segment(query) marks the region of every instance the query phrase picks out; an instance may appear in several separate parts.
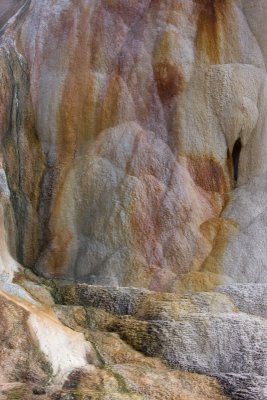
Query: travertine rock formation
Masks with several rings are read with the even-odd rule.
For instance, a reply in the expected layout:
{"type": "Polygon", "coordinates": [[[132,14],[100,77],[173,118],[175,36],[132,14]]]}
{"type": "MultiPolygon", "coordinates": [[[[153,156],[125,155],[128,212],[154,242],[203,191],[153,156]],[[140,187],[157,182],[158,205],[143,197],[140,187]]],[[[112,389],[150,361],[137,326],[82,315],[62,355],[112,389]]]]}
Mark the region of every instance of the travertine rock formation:
{"type": "MultiPolygon", "coordinates": [[[[129,4],[119,1],[72,1],[33,0],[26,2],[17,15],[7,26],[1,40],[2,152],[16,220],[16,257],[24,264],[46,275],[73,278],[94,283],[128,285],[170,290],[183,274],[199,270],[206,265],[208,255],[216,250],[215,273],[233,276],[239,281],[252,281],[250,276],[237,277],[240,265],[236,265],[237,272],[229,272],[237,251],[230,242],[244,237],[239,220],[247,212],[246,197],[242,193],[243,204],[239,205],[235,195],[229,209],[239,207],[234,217],[226,210],[223,218],[219,218],[236,180],[238,186],[266,170],[265,109],[266,105],[265,34],[262,15],[267,11],[263,1],[251,2],[230,0],[134,1],[129,4]],[[220,249],[213,243],[220,233],[220,249]]],[[[257,250],[253,253],[244,245],[243,252],[256,276],[263,263],[257,250]]],[[[253,236],[254,249],[260,238],[253,236]]],[[[263,209],[266,196],[260,201],[263,209]]]]}
{"type": "Polygon", "coordinates": [[[266,288],[267,282],[267,83],[266,0],[2,0],[0,6],[0,298],[3,319],[0,323],[0,384],[3,397],[67,399],[224,399],[263,400],[267,398],[266,288]]]}

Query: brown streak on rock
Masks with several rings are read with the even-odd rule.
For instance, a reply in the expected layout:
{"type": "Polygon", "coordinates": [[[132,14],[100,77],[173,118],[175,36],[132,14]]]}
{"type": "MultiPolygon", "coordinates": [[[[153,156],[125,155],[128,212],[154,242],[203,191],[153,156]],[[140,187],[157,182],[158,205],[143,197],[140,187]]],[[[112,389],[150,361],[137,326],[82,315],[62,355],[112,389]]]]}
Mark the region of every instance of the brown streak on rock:
{"type": "Polygon", "coordinates": [[[199,9],[198,27],[197,32],[196,46],[198,51],[200,55],[205,54],[210,63],[216,64],[220,63],[221,59],[221,47],[220,49],[221,35],[220,26],[224,24],[226,20],[227,16],[227,9],[229,4],[229,0],[195,0],[196,3],[199,9]]]}
{"type": "Polygon", "coordinates": [[[188,157],[188,167],[190,174],[197,185],[201,187],[206,191],[217,192],[221,194],[227,192],[229,188],[224,171],[222,167],[216,160],[212,158],[198,157],[188,157]]]}
{"type": "Polygon", "coordinates": [[[220,275],[222,271],[221,265],[226,247],[229,241],[231,236],[236,232],[238,228],[238,224],[234,220],[222,218],[213,218],[209,220],[204,222],[200,227],[202,233],[212,245],[212,249],[209,255],[203,264],[201,268],[201,272],[209,272],[214,273],[220,275]]]}
{"type": "Polygon", "coordinates": [[[47,248],[43,256],[45,260],[45,265],[42,264],[42,257],[41,260],[41,268],[47,272],[51,276],[59,278],[68,272],[65,267],[69,254],[68,249],[71,242],[73,238],[71,232],[67,230],[53,236],[53,240],[47,248]]]}
{"type": "Polygon", "coordinates": [[[166,100],[178,95],[184,90],[185,84],[183,76],[179,71],[177,67],[169,63],[160,63],[155,66],[154,70],[158,91],[159,95],[162,100],[166,100]]]}

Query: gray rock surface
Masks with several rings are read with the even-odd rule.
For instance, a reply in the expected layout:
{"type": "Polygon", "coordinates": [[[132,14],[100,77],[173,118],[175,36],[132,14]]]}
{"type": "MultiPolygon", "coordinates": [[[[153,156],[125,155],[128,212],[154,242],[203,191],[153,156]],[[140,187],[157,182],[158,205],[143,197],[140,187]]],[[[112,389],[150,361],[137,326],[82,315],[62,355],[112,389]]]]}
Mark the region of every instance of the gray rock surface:
{"type": "Polygon", "coordinates": [[[159,293],[131,288],[117,288],[94,286],[83,284],[57,284],[57,301],[68,305],[56,307],[60,319],[69,326],[74,327],[73,323],[77,318],[83,320],[82,325],[92,328],[115,331],[128,343],[136,349],[150,356],[160,357],[172,367],[214,376],[220,381],[226,392],[233,399],[252,400],[266,400],[267,360],[267,336],[266,303],[266,285],[252,284],[243,285],[235,284],[217,287],[215,292],[188,293],[181,296],[169,293],[159,293]]]}
{"type": "Polygon", "coordinates": [[[220,286],[215,290],[229,296],[234,302],[240,311],[267,319],[267,284],[236,284],[230,285],[220,286]]]}
{"type": "Polygon", "coordinates": [[[223,374],[215,376],[221,383],[224,387],[225,392],[234,400],[267,400],[267,383],[266,376],[261,376],[254,374],[223,374]]]}
{"type": "MultiPolygon", "coordinates": [[[[242,185],[231,192],[230,199],[222,214],[222,218],[229,221],[234,221],[235,227],[227,239],[225,245],[222,238],[218,237],[211,253],[203,265],[203,269],[212,271],[215,264],[217,269],[233,279],[237,283],[247,284],[248,283],[267,284],[267,237],[266,233],[267,221],[267,172],[251,178],[246,184],[242,185]],[[223,254],[218,257],[218,253],[220,246],[224,246],[223,254]]],[[[225,284],[222,280],[221,284],[225,284]]]]}
{"type": "Polygon", "coordinates": [[[133,346],[149,355],[157,355],[162,357],[173,367],[209,374],[220,373],[238,373],[257,374],[261,376],[267,376],[267,322],[259,318],[250,316],[242,313],[234,314],[228,313],[215,315],[207,314],[191,314],[182,317],[177,321],[152,321],[146,322],[126,319],[122,319],[118,327],[120,334],[133,346]]]}

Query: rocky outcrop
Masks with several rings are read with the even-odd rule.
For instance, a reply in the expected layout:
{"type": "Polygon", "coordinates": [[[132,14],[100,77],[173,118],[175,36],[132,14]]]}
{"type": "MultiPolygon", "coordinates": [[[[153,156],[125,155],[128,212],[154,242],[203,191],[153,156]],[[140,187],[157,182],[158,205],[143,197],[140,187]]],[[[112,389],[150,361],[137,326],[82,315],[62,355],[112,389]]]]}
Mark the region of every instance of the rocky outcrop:
{"type": "MultiPolygon", "coordinates": [[[[57,2],[33,0],[25,3],[21,10],[6,27],[1,39],[2,152],[16,220],[17,235],[15,256],[21,262],[47,276],[57,276],[100,284],[145,287],[158,290],[171,290],[179,284],[182,275],[205,268],[207,258],[215,253],[215,272],[219,281],[225,283],[230,274],[235,237],[244,239],[238,225],[246,210],[240,209],[236,197],[229,197],[229,190],[266,171],[265,105],[266,100],[265,42],[257,25],[266,9],[261,0],[252,8],[242,1],[170,1],[160,2],[138,1],[126,6],[119,1],[63,1],[57,2]],[[221,211],[230,198],[230,209],[239,207],[233,218],[227,211],[221,219],[221,211]]],[[[256,254],[249,253],[251,269],[256,270],[261,262],[256,254]]],[[[259,239],[254,235],[252,244],[256,250],[259,239]]]]}
{"type": "MultiPolygon", "coordinates": [[[[1,285],[0,299],[2,312],[0,327],[1,340],[0,345],[0,365],[1,369],[0,394],[3,399],[19,398],[23,400],[34,400],[38,398],[46,400],[77,398],[83,400],[90,398],[97,400],[125,400],[129,399],[142,400],[147,398],[156,400],[160,394],[163,399],[177,399],[223,400],[227,399],[217,378],[170,369],[160,359],[147,357],[122,341],[118,335],[111,332],[126,312],[126,309],[112,308],[113,304],[112,298],[99,292],[99,305],[95,307],[57,304],[43,305],[48,297],[45,291],[51,295],[56,294],[55,299],[59,301],[59,291],[53,283],[42,280],[27,271],[21,271],[15,278],[18,283],[6,283],[1,285]],[[32,297],[23,287],[31,288],[35,285],[35,293],[32,297]],[[113,313],[107,313],[102,307],[111,309],[113,313]]],[[[133,290],[125,288],[121,293],[117,290],[117,298],[124,296],[124,305],[130,309],[130,296],[136,294],[133,290]],[[127,290],[130,295],[125,298],[127,290]]],[[[146,301],[159,301],[159,293],[144,291],[146,301]]],[[[102,287],[102,293],[112,294],[112,289],[102,287]]],[[[162,293],[160,298],[167,300],[171,295],[162,293]]],[[[97,302],[97,293],[92,286],[95,300],[97,302]]],[[[91,286],[85,286],[89,293],[91,286]]],[[[149,311],[145,304],[144,298],[142,304],[149,311]]],[[[73,286],[73,293],[77,287],[73,286]]],[[[187,310],[183,304],[182,309],[187,310]]],[[[215,294],[220,297],[225,295],[215,294]]],[[[141,302],[136,311],[141,307],[141,302]]]]}
{"type": "Polygon", "coordinates": [[[267,277],[266,209],[267,147],[266,123],[267,89],[266,71],[267,53],[265,24],[267,9],[266,0],[72,0],[2,0],[0,8],[0,299],[2,314],[0,325],[0,394],[3,398],[40,399],[176,399],[223,400],[227,398],[247,400],[265,400],[267,395],[266,291],[267,277]]]}
{"type": "Polygon", "coordinates": [[[253,303],[253,298],[263,293],[264,289],[252,284],[250,288],[240,285],[217,288],[222,293],[206,292],[190,294],[182,297],[168,293],[151,292],[138,289],[126,288],[91,287],[85,284],[80,285],[58,284],[55,290],[57,301],[65,306],[55,305],[55,312],[63,323],[75,330],[78,326],[96,331],[109,331],[119,333],[120,337],[136,349],[149,356],[156,356],[160,358],[173,368],[205,374],[217,378],[230,398],[246,400],[255,399],[266,399],[267,360],[266,319],[253,316],[266,308],[266,296],[261,297],[262,304],[260,308],[257,302],[253,303]],[[242,297],[242,287],[244,291],[242,297]]]}

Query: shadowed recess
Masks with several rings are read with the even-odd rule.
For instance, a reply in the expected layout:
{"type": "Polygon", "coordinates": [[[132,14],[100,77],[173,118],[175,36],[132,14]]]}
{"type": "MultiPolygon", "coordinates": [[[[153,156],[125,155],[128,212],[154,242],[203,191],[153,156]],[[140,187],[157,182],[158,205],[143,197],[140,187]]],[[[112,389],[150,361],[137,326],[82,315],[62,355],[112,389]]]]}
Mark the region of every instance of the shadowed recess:
{"type": "Polygon", "coordinates": [[[233,161],[234,179],[236,181],[238,180],[239,164],[240,154],[242,146],[240,137],[235,143],[233,150],[232,157],[233,161]]]}

